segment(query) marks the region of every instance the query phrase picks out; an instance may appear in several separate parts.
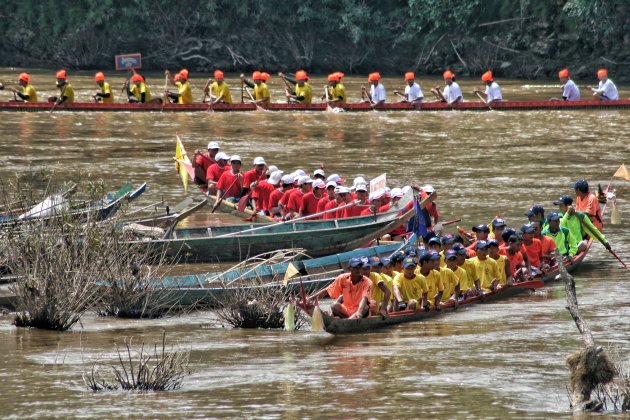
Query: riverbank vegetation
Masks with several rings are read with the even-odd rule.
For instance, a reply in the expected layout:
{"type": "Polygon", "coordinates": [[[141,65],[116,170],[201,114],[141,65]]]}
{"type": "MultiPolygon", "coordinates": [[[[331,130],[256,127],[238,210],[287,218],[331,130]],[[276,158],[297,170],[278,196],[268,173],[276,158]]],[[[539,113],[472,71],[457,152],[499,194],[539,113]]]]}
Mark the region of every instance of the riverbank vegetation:
{"type": "Polygon", "coordinates": [[[207,73],[216,68],[236,72],[260,69],[271,71],[294,71],[299,68],[318,73],[340,70],[348,73],[366,73],[377,70],[383,73],[400,74],[409,70],[427,74],[441,74],[443,69],[450,68],[461,74],[477,75],[489,68],[497,75],[523,78],[554,77],[560,68],[569,66],[574,77],[593,77],[597,67],[607,67],[616,79],[628,78],[626,68],[630,61],[630,3],[616,0],[392,0],[377,2],[354,0],[303,0],[298,3],[280,0],[254,0],[238,2],[226,0],[185,0],[174,2],[164,0],[123,2],[115,0],[87,0],[65,3],[49,0],[4,1],[0,5],[0,16],[4,17],[4,35],[0,40],[0,66],[86,69],[113,69],[115,54],[142,52],[144,69],[184,68],[207,73]]]}

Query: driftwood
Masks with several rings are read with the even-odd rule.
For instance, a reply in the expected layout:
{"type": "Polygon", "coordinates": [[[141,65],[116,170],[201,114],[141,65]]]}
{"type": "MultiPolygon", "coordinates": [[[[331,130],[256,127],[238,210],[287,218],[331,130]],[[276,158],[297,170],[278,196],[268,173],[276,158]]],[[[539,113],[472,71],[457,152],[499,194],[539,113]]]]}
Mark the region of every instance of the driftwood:
{"type": "MultiPolygon", "coordinates": [[[[565,283],[565,287],[567,298],[567,308],[584,340],[585,347],[567,356],[566,361],[571,373],[570,381],[571,399],[571,405],[574,412],[589,411],[601,411],[605,403],[596,399],[591,399],[591,395],[597,386],[609,383],[616,377],[617,371],[604,348],[596,344],[589,326],[580,316],[575,287],[575,282],[572,276],[568,273],[563,264],[559,264],[560,268],[560,274],[565,283]]],[[[561,262],[561,257],[556,249],[556,259],[561,262]]]]}

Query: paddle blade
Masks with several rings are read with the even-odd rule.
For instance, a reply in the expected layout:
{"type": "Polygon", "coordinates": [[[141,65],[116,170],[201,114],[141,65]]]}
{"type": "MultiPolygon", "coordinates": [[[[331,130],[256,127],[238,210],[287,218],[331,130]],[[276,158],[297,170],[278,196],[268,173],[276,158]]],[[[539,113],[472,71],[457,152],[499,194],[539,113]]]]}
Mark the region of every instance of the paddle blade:
{"type": "Polygon", "coordinates": [[[620,218],[620,212],[615,200],[614,199],[613,203],[611,215],[611,224],[614,225],[618,225],[621,223],[620,218]]]}
{"type": "Polygon", "coordinates": [[[295,303],[291,302],[290,301],[284,311],[284,330],[287,331],[294,331],[295,329],[295,303]]]}
{"type": "Polygon", "coordinates": [[[246,208],[249,200],[249,194],[240,199],[238,203],[238,211],[243,213],[246,208]]]}
{"type": "Polygon", "coordinates": [[[613,175],[613,177],[615,177],[623,179],[627,181],[630,181],[630,173],[625,166],[623,163],[613,175]]]}
{"type": "Polygon", "coordinates": [[[177,137],[176,150],[175,154],[176,162],[176,169],[179,174],[183,184],[185,192],[187,192],[188,184],[188,179],[189,175],[187,170],[184,164],[180,163],[181,160],[187,163],[188,159],[183,145],[178,135],[177,137]]]}
{"type": "Polygon", "coordinates": [[[312,317],[311,320],[311,328],[313,332],[323,332],[325,331],[323,317],[320,309],[319,306],[316,306],[313,311],[312,317]]]}

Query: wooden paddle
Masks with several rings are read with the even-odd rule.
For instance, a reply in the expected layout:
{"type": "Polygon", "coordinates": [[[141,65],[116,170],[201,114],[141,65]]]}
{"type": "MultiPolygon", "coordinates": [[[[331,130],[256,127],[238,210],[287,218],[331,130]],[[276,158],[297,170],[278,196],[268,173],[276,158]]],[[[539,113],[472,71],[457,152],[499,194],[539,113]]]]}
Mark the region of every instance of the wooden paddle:
{"type": "Polygon", "coordinates": [[[60,94],[60,97],[54,102],[52,107],[49,113],[52,114],[56,107],[56,106],[61,99],[63,98],[67,85],[67,83],[65,83],[63,88],[60,94]]]}
{"type": "Polygon", "coordinates": [[[166,103],[169,102],[167,91],[169,74],[167,69],[167,71],[165,73],[165,81],[164,88],[163,99],[162,103],[161,112],[163,111],[166,103]]]}
{"type": "Polygon", "coordinates": [[[490,103],[489,104],[485,98],[483,98],[483,97],[479,91],[474,91],[474,92],[485,105],[491,110],[493,110],[493,109],[490,103]]]}
{"type": "Polygon", "coordinates": [[[257,103],[250,90],[249,87],[245,86],[245,90],[250,98],[250,99],[255,105],[257,109],[257,111],[266,111],[266,109],[261,106],[257,103]]]}
{"type": "MultiPolygon", "coordinates": [[[[580,216],[576,212],[575,216],[577,217],[581,224],[584,229],[591,238],[595,238],[601,243],[605,246],[605,242],[600,239],[592,230],[590,226],[591,225],[586,224],[580,216]]],[[[623,266],[623,267],[627,269],[628,267],[624,261],[611,249],[607,249],[623,266]]],[[[584,217],[589,217],[585,215],[584,215],[584,217]]]]}
{"type": "Polygon", "coordinates": [[[241,103],[244,103],[244,84],[243,77],[244,79],[244,74],[241,73],[240,75],[241,81],[241,103]]]}
{"type": "Polygon", "coordinates": [[[209,94],[209,87],[213,79],[211,78],[209,78],[203,90],[204,92],[204,96],[202,102],[202,103],[206,103],[206,99],[208,98],[209,94]]]}

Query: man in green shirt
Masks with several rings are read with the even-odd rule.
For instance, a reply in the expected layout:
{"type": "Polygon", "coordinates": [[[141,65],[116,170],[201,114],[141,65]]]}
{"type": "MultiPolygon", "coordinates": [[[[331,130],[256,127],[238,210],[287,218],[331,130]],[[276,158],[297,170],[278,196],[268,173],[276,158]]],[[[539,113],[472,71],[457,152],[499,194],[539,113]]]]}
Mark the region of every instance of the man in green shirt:
{"type": "MultiPolygon", "coordinates": [[[[556,212],[552,212],[547,215],[548,227],[542,231],[542,235],[548,236],[553,239],[560,254],[564,260],[574,256],[575,252],[572,253],[570,249],[570,231],[565,227],[560,226],[560,215],[556,212]]],[[[578,251],[576,249],[572,251],[578,251]]]]}
{"type": "Polygon", "coordinates": [[[569,196],[565,195],[554,201],[554,204],[559,206],[560,226],[569,230],[569,255],[573,256],[586,250],[587,238],[589,232],[593,232],[594,239],[600,240],[606,249],[610,250],[611,248],[604,235],[595,227],[586,213],[575,211],[573,205],[573,198],[569,196]]]}

